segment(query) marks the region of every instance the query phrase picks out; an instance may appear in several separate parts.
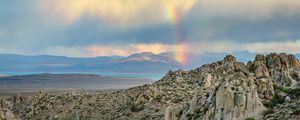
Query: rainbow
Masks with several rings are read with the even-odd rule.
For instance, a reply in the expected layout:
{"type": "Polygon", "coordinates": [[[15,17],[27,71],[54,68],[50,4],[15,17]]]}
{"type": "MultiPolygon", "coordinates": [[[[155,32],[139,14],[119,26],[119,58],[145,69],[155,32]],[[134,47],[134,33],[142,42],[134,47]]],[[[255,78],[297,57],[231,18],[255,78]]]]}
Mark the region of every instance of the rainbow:
{"type": "Polygon", "coordinates": [[[179,29],[179,25],[180,19],[178,18],[180,18],[177,13],[176,7],[170,7],[166,9],[166,19],[169,24],[172,25],[173,29],[173,40],[175,41],[175,45],[174,50],[175,51],[174,58],[177,61],[182,64],[187,64],[186,46],[181,38],[180,31],[177,29],[179,29]]]}

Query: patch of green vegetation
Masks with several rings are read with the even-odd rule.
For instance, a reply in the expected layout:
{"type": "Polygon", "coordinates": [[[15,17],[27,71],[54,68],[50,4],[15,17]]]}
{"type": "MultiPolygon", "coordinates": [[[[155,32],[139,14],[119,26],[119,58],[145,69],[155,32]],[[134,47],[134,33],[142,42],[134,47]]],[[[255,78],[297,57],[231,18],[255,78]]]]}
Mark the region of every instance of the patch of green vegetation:
{"type": "Polygon", "coordinates": [[[155,100],[159,102],[162,100],[162,96],[160,95],[158,95],[154,97],[154,101],[155,100]]]}
{"type": "Polygon", "coordinates": [[[260,66],[264,64],[263,62],[259,61],[255,61],[253,64],[253,69],[252,67],[253,70],[260,66]]]}
{"type": "Polygon", "coordinates": [[[130,106],[130,110],[133,112],[139,112],[143,110],[144,110],[144,105],[140,104],[131,104],[130,106]]]}
{"type": "Polygon", "coordinates": [[[187,114],[186,115],[186,116],[188,120],[192,120],[193,115],[189,113],[187,114]]]}
{"type": "Polygon", "coordinates": [[[270,109],[269,109],[263,112],[264,117],[265,116],[269,114],[275,113],[274,112],[274,110],[270,109]]]}
{"type": "MultiPolygon", "coordinates": [[[[294,89],[280,86],[274,85],[275,90],[275,94],[272,99],[268,102],[264,104],[268,109],[269,110],[264,111],[263,114],[265,116],[269,114],[273,114],[274,112],[274,107],[279,104],[283,104],[285,101],[285,97],[283,96],[281,96],[277,93],[283,92],[289,95],[290,96],[300,96],[300,88],[296,88],[294,89]]],[[[293,114],[297,115],[300,114],[300,109],[293,111],[293,114]]],[[[286,115],[289,113],[284,113],[282,114],[286,115]]]]}
{"type": "Polygon", "coordinates": [[[210,109],[207,107],[205,107],[203,111],[203,113],[205,113],[210,109]]]}
{"type": "Polygon", "coordinates": [[[189,120],[196,120],[200,119],[201,115],[200,113],[190,114],[189,112],[187,115],[186,113],[186,118],[189,120]]]}
{"type": "Polygon", "coordinates": [[[127,117],[131,115],[130,113],[125,113],[125,117],[126,115],[127,117]]]}
{"type": "Polygon", "coordinates": [[[198,113],[196,113],[193,118],[193,119],[197,119],[201,117],[202,116],[198,113]]]}
{"type": "Polygon", "coordinates": [[[251,117],[247,118],[244,120],[255,120],[255,118],[251,117]]]}
{"type": "Polygon", "coordinates": [[[300,88],[296,88],[294,89],[290,89],[288,92],[289,94],[297,96],[300,96],[300,88]]]}
{"type": "Polygon", "coordinates": [[[187,84],[196,84],[192,81],[188,81],[187,84]]]}
{"type": "Polygon", "coordinates": [[[147,116],[143,116],[140,120],[149,120],[150,116],[151,115],[145,115],[147,116]]]}
{"type": "Polygon", "coordinates": [[[295,88],[295,89],[284,87],[278,86],[274,86],[274,88],[280,91],[287,93],[291,95],[300,96],[300,88],[295,88]]]}
{"type": "MultiPolygon", "coordinates": [[[[60,117],[53,119],[56,120],[91,120],[91,117],[89,116],[83,116],[77,117],[74,115],[69,115],[71,116],[60,117]]],[[[46,119],[41,119],[44,120],[46,119]]]]}
{"type": "Polygon", "coordinates": [[[300,108],[296,109],[295,111],[293,111],[292,115],[300,115],[300,108]]]}
{"type": "Polygon", "coordinates": [[[269,107],[269,109],[274,107],[278,104],[280,104],[284,103],[285,99],[284,98],[279,96],[280,95],[275,94],[275,96],[268,102],[264,104],[268,109],[269,107]]]}
{"type": "Polygon", "coordinates": [[[174,103],[178,103],[183,101],[183,98],[174,98],[176,99],[172,99],[173,104],[174,103]]]}
{"type": "Polygon", "coordinates": [[[69,116],[67,117],[60,117],[53,119],[56,120],[76,120],[78,119],[74,116],[69,116]]]}
{"type": "Polygon", "coordinates": [[[274,84],[274,88],[276,92],[275,93],[275,94],[271,100],[264,104],[267,108],[271,109],[275,107],[275,106],[279,104],[283,104],[285,101],[285,97],[278,95],[279,92],[283,92],[288,94],[291,95],[300,95],[300,90],[299,88],[293,89],[279,86],[275,85],[274,84]]]}

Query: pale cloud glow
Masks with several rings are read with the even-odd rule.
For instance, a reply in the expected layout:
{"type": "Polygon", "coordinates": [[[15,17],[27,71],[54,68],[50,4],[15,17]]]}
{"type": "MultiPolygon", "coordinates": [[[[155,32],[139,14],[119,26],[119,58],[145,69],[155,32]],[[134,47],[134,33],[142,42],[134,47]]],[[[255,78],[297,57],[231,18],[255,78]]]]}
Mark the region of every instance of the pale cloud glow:
{"type": "MultiPolygon", "coordinates": [[[[139,44],[117,45],[102,45],[80,46],[76,46],[64,47],[62,46],[50,47],[43,49],[38,52],[32,52],[24,50],[20,50],[12,48],[0,48],[0,52],[12,53],[32,55],[37,55],[41,54],[52,55],[64,56],[75,57],[86,57],[109,56],[114,55],[127,56],[136,53],[147,52],[151,52],[157,54],[164,52],[176,52],[176,49],[181,46],[176,45],[166,44],[162,44],[156,43],[158,44],[139,44]]],[[[246,44],[235,42],[230,42],[224,41],[220,42],[197,42],[189,43],[185,44],[186,48],[185,52],[191,53],[198,54],[206,52],[218,52],[216,53],[232,52],[241,50],[245,50],[253,52],[260,52],[258,53],[267,52],[282,52],[295,53],[299,53],[300,49],[300,39],[293,41],[271,42],[264,42],[246,43],[246,44]]]]}
{"type": "Polygon", "coordinates": [[[46,15],[52,15],[60,18],[60,20],[64,20],[68,23],[73,23],[79,19],[83,16],[89,16],[99,18],[104,22],[122,25],[132,24],[147,23],[159,23],[167,21],[165,16],[167,8],[168,9],[176,8],[176,12],[181,15],[183,15],[191,9],[196,2],[196,0],[60,0],[58,1],[48,0],[46,1],[41,1],[40,8],[44,11],[46,15]]]}
{"type": "Polygon", "coordinates": [[[172,52],[176,46],[177,45],[172,45],[160,44],[156,43],[158,44],[139,44],[119,45],[97,45],[85,46],[81,46],[61,47],[62,46],[54,47],[49,47],[43,50],[42,49],[40,54],[57,55],[67,55],[71,57],[90,57],[105,56],[118,55],[123,56],[127,56],[135,53],[146,52],[151,52],[157,54],[164,52],[172,52]]]}
{"type": "MultiPolygon", "coordinates": [[[[166,44],[160,44],[135,44],[121,45],[123,46],[117,45],[101,45],[83,46],[61,47],[50,47],[43,50],[38,54],[59,55],[67,55],[71,57],[88,57],[107,56],[114,55],[127,56],[136,53],[147,52],[151,52],[157,54],[164,52],[176,52],[176,49],[181,46],[176,45],[166,44]]],[[[261,43],[263,42],[247,43],[246,44],[235,42],[230,42],[224,41],[220,42],[197,42],[189,43],[185,44],[186,48],[185,52],[191,53],[198,54],[206,52],[212,52],[221,53],[228,52],[228,53],[236,51],[245,50],[253,52],[260,52],[258,53],[267,52],[282,52],[295,53],[299,53],[300,49],[300,38],[299,40],[282,42],[267,42],[261,43]]]]}
{"type": "Polygon", "coordinates": [[[257,42],[249,43],[229,42],[225,41],[221,42],[198,42],[190,44],[189,45],[189,50],[187,51],[194,53],[213,52],[219,52],[217,53],[228,52],[232,52],[236,51],[245,50],[253,52],[257,52],[261,53],[264,52],[280,52],[295,53],[299,53],[300,51],[300,39],[293,41],[268,42],[257,42]]]}
{"type": "Polygon", "coordinates": [[[300,51],[300,39],[299,39],[295,41],[289,41],[275,42],[261,43],[263,42],[249,44],[244,45],[244,49],[246,50],[260,52],[270,52],[268,51],[280,52],[297,53],[299,53],[300,51]]]}

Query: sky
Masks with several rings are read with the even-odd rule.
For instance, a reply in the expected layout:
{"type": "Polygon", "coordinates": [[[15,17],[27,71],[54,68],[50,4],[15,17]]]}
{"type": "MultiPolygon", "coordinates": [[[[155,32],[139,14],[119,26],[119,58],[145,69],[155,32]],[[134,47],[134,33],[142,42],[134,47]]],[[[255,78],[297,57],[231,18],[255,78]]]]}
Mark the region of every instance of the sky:
{"type": "Polygon", "coordinates": [[[192,53],[217,52],[228,52],[246,50],[254,52],[279,52],[300,53],[300,0],[0,0],[0,53],[6,53],[30,55],[53,55],[77,57],[89,57],[119,55],[124,56],[141,52],[150,52],[157,53],[168,52],[183,53],[188,52],[192,53]]]}

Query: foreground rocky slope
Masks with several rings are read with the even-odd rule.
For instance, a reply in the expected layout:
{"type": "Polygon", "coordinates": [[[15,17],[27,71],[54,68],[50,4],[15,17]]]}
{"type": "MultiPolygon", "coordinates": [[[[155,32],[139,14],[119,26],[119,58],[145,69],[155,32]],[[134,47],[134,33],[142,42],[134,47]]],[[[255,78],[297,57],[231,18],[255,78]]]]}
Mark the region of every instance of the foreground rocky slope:
{"type": "Polygon", "coordinates": [[[300,74],[300,65],[298,60],[292,55],[272,53],[268,55],[257,55],[254,61],[251,61],[246,64],[237,61],[234,57],[229,55],[224,58],[224,60],[215,62],[190,71],[171,71],[164,77],[155,83],[109,93],[98,93],[94,94],[78,92],[66,93],[62,93],[58,95],[50,95],[40,92],[33,96],[28,97],[16,96],[15,97],[1,100],[0,113],[0,118],[5,119],[99,119],[103,120],[110,119],[157,119],[174,120],[178,119],[185,120],[195,119],[212,120],[232,120],[255,119],[300,119],[300,92],[299,88],[300,74]]]}

